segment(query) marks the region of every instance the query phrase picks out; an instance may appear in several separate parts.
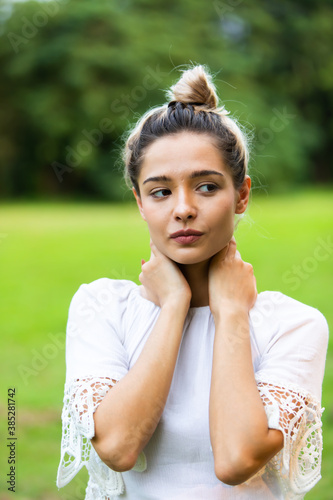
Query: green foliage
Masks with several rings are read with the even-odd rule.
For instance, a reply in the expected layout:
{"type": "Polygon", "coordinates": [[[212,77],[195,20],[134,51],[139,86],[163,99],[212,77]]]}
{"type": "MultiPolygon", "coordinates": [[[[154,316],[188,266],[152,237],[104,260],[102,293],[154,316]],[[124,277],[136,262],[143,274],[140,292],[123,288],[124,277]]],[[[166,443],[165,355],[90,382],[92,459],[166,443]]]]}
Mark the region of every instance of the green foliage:
{"type": "Polygon", "coordinates": [[[206,64],[216,76],[216,82],[222,100],[234,115],[253,132],[252,175],[257,184],[272,189],[307,182],[332,180],[329,160],[332,156],[332,116],[333,58],[331,53],[333,10],[332,4],[323,0],[317,2],[256,0],[250,4],[241,0],[215,0],[209,4],[196,0],[174,0],[167,2],[148,0],[97,0],[54,0],[46,2],[29,1],[21,3],[3,2],[0,39],[1,95],[5,96],[0,111],[0,193],[4,196],[89,196],[120,201],[129,198],[122,179],[120,156],[122,135],[147,108],[164,102],[163,90],[177,79],[179,66],[193,62],[206,64]]]}

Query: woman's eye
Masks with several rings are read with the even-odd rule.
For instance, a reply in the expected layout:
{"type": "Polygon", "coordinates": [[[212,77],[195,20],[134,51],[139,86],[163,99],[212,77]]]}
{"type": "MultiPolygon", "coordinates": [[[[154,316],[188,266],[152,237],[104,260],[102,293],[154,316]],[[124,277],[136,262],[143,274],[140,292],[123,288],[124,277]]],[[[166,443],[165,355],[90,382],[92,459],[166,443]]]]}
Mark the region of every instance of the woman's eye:
{"type": "Polygon", "coordinates": [[[199,188],[198,189],[202,192],[213,192],[217,190],[219,188],[214,184],[206,184],[199,186],[199,188]]]}
{"type": "Polygon", "coordinates": [[[166,189],[161,189],[151,193],[151,197],[152,196],[156,198],[163,198],[169,194],[170,194],[170,190],[166,189]]]}

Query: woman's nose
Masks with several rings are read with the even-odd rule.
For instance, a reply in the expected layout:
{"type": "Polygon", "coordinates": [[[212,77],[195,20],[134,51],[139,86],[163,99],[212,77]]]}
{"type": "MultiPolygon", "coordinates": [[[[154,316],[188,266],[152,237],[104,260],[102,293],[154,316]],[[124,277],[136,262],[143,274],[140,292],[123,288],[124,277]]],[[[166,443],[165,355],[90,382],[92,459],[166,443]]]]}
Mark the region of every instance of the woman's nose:
{"type": "Polygon", "coordinates": [[[186,220],[190,219],[195,218],[197,214],[197,210],[195,206],[193,198],[189,194],[185,193],[179,193],[176,199],[176,203],[174,209],[174,215],[176,219],[181,220],[186,220]]]}

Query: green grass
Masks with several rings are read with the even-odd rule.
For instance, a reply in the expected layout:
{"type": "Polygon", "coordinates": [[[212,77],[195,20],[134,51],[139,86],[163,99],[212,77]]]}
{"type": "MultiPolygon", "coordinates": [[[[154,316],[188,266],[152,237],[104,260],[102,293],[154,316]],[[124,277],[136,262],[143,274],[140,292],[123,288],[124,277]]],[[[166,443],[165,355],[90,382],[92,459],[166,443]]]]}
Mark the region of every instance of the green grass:
{"type": "MultiPolygon", "coordinates": [[[[60,419],[65,371],[64,352],[65,330],[69,303],[79,285],[103,277],[130,279],[138,282],[141,258],[149,259],[149,237],[148,232],[134,205],[21,203],[0,205],[1,219],[0,236],[1,288],[0,315],[2,324],[0,346],[1,397],[0,402],[2,443],[0,450],[0,500],[11,498],[4,478],[8,471],[6,445],[6,411],[7,389],[13,386],[17,388],[17,485],[15,499],[20,500],[83,499],[86,475],[83,470],[70,485],[58,492],[55,481],[59,457],[61,428],[60,419]]],[[[259,290],[278,290],[319,309],[333,325],[333,313],[331,304],[332,252],[323,250],[323,241],[332,241],[333,191],[327,190],[301,191],[292,196],[254,196],[248,214],[237,229],[236,238],[243,258],[254,265],[259,290]],[[301,273],[301,279],[294,273],[301,273]]],[[[323,404],[326,408],[323,418],[324,431],[323,478],[306,499],[327,500],[332,497],[333,442],[333,349],[330,345],[323,391],[323,404]]]]}

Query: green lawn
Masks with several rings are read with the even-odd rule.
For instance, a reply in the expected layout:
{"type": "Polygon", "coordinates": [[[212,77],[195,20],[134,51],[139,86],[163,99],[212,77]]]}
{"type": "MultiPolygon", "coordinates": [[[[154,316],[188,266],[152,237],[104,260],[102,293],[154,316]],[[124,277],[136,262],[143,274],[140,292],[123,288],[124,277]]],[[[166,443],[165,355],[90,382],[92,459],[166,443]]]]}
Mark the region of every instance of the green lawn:
{"type": "MultiPolygon", "coordinates": [[[[0,500],[10,499],[23,500],[83,499],[86,475],[83,470],[68,487],[58,492],[55,482],[59,456],[61,428],[60,419],[65,371],[64,353],[65,331],[68,308],[71,298],[81,283],[87,283],[101,277],[121,278],[136,281],[139,273],[141,258],[149,259],[149,234],[134,205],[21,203],[1,205],[0,246],[1,278],[1,296],[0,315],[2,324],[0,346],[1,397],[0,402],[2,444],[0,450],[0,500]],[[9,471],[8,458],[6,419],[7,390],[10,386],[16,388],[17,421],[16,464],[16,494],[7,491],[6,475],[9,471]]],[[[333,326],[332,290],[331,285],[332,278],[333,190],[325,189],[314,191],[299,191],[295,195],[265,196],[254,196],[248,213],[237,229],[236,238],[243,258],[254,265],[259,290],[279,290],[319,309],[333,326]]],[[[333,346],[329,349],[323,395],[323,404],[326,408],[323,418],[324,431],[323,478],[306,499],[327,500],[332,499],[333,441],[333,346]]]]}

